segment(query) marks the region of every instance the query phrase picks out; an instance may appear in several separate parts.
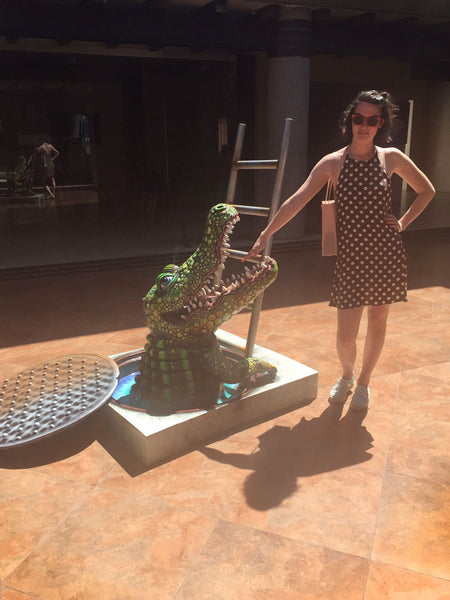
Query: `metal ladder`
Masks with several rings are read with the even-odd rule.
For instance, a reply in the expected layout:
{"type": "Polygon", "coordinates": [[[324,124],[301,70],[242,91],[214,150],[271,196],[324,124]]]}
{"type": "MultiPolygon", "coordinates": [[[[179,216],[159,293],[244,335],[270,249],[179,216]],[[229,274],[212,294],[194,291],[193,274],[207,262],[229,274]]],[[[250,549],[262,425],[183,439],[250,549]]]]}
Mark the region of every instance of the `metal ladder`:
{"type": "MultiPolygon", "coordinates": [[[[266,160],[241,160],[241,156],[246,126],[243,122],[239,124],[236,138],[226,199],[226,203],[233,205],[240,214],[268,217],[269,222],[273,218],[279,207],[282,186],[293,119],[286,117],[283,133],[279,158],[266,160]],[[270,207],[237,205],[233,204],[237,181],[237,175],[240,170],[269,170],[276,170],[274,186],[270,207]]],[[[252,313],[248,331],[245,352],[245,357],[252,357],[264,293],[261,293],[252,304],[252,313]]],[[[229,251],[230,257],[241,260],[247,252],[231,249],[229,251]]],[[[262,255],[269,255],[271,251],[273,236],[269,236],[262,255]]],[[[262,257],[258,256],[247,260],[252,262],[259,263],[262,257]]]]}

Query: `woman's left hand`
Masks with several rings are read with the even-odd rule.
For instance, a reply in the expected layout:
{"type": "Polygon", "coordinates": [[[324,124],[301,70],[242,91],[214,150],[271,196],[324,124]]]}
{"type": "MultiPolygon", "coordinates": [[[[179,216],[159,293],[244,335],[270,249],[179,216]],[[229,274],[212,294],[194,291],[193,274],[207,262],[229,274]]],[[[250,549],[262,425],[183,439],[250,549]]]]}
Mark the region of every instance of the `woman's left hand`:
{"type": "Polygon", "coordinates": [[[385,215],[385,220],[388,225],[397,231],[400,232],[402,231],[402,225],[400,221],[392,214],[389,214],[385,215]]]}

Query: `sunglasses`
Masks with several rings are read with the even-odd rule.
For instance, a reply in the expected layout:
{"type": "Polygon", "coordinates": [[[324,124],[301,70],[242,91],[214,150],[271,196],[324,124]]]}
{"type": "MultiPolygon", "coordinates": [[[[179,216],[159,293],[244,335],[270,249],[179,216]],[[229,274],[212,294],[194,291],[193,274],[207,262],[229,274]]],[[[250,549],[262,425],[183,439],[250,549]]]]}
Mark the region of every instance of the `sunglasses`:
{"type": "Polygon", "coordinates": [[[361,125],[366,124],[370,127],[376,127],[384,119],[379,115],[374,115],[366,117],[358,113],[352,115],[353,124],[358,126],[361,125]]]}

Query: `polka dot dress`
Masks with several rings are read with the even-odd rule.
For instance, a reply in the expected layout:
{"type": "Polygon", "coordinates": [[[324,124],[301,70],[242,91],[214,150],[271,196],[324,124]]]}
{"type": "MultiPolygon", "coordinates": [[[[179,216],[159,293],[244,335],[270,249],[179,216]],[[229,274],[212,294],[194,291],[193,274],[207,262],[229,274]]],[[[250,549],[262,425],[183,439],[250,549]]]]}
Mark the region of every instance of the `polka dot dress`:
{"type": "Polygon", "coordinates": [[[367,161],[357,161],[347,154],[339,178],[336,190],[337,224],[337,237],[338,249],[330,305],[339,308],[351,308],[367,305],[383,305],[406,300],[407,288],[407,274],[406,257],[400,233],[385,223],[384,216],[392,211],[391,202],[391,183],[376,154],[373,158],[367,161]]]}

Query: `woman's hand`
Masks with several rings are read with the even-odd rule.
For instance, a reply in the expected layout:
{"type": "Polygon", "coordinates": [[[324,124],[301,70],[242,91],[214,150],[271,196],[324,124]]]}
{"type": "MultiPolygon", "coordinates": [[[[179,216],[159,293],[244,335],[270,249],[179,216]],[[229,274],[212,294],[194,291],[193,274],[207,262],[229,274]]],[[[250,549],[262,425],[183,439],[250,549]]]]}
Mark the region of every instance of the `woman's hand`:
{"type": "Polygon", "coordinates": [[[243,262],[248,259],[256,256],[262,252],[266,244],[266,240],[262,234],[260,234],[253,246],[249,251],[241,260],[243,262]]]}
{"type": "Polygon", "coordinates": [[[401,222],[392,214],[391,213],[385,215],[385,222],[391,227],[397,231],[400,232],[403,230],[401,222]]]}

